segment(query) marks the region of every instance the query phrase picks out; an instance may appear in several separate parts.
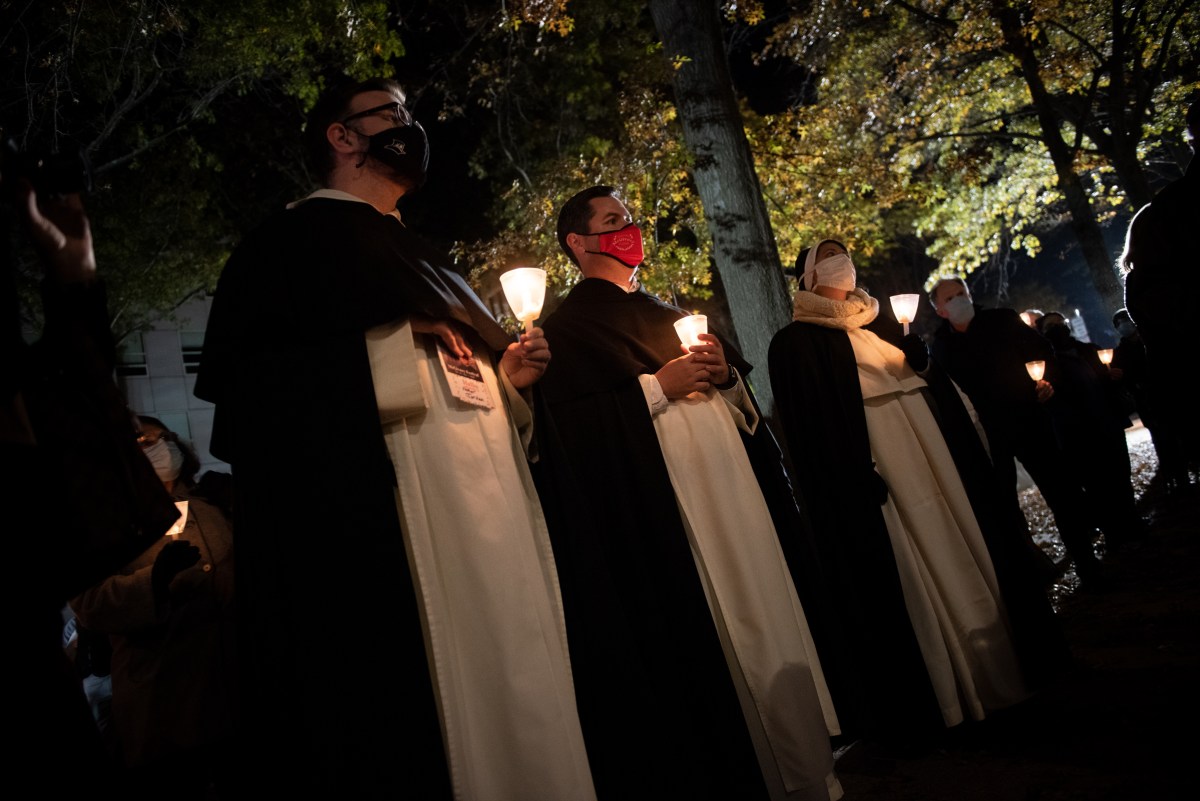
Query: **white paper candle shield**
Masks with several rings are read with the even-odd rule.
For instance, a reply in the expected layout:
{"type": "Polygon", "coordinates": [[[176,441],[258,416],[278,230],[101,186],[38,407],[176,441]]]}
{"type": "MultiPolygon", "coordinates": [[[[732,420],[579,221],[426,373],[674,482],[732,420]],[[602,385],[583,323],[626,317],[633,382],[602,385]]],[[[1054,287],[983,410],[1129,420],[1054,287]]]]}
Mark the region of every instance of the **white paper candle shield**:
{"type": "Polygon", "coordinates": [[[675,321],[674,326],[683,345],[690,347],[703,344],[697,335],[707,333],[707,316],[700,314],[694,314],[675,321]]]}
{"type": "Polygon", "coordinates": [[[547,275],[545,271],[539,268],[524,267],[507,271],[499,277],[506,298],[516,318],[524,323],[527,330],[531,328],[533,322],[540,314],[544,303],[547,275]]]}
{"type": "Polygon", "coordinates": [[[1113,349],[1099,349],[1098,354],[1099,360],[1106,365],[1111,365],[1113,358],[1113,349]]]}
{"type": "Polygon", "coordinates": [[[1035,382],[1042,380],[1045,372],[1045,362],[1041,360],[1026,362],[1025,365],[1028,373],[1035,382]]]}
{"type": "Polygon", "coordinates": [[[890,296],[891,305],[897,321],[903,324],[905,336],[909,333],[909,324],[915,320],[920,298],[920,294],[912,293],[907,293],[890,296]]]}

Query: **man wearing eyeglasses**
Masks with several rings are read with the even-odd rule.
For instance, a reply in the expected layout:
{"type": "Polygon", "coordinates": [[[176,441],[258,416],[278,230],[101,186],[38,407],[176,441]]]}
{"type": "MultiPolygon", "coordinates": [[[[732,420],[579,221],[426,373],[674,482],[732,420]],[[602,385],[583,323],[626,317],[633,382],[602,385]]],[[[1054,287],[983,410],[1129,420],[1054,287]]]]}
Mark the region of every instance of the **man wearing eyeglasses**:
{"type": "Polygon", "coordinates": [[[219,279],[195,393],[216,404],[211,452],[231,463],[238,496],[239,605],[246,656],[247,768],[259,786],[336,797],[588,799],[594,796],[573,694],[553,558],[525,456],[532,417],[523,392],[542,376],[551,355],[539,328],[512,342],[441,252],[404,226],[395,204],[425,182],[429,145],[406,107],[400,86],[387,79],[330,90],[312,109],[305,132],[306,148],[323,187],[272,218],[237,248],[219,279]]]}

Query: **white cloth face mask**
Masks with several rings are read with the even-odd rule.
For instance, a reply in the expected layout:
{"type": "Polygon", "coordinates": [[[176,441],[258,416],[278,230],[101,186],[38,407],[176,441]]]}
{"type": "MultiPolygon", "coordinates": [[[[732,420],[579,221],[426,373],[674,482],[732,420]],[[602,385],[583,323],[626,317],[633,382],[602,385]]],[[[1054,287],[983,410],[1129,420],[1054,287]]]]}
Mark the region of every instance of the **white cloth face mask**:
{"type": "Polygon", "coordinates": [[[945,304],[945,308],[948,318],[953,325],[962,325],[968,323],[973,319],[975,312],[974,305],[970,299],[964,295],[960,295],[948,300],[945,304]]]}
{"type": "Polygon", "coordinates": [[[812,282],[814,286],[825,286],[849,292],[856,288],[856,268],[848,254],[837,254],[821,261],[814,265],[813,272],[815,277],[812,282]]]}

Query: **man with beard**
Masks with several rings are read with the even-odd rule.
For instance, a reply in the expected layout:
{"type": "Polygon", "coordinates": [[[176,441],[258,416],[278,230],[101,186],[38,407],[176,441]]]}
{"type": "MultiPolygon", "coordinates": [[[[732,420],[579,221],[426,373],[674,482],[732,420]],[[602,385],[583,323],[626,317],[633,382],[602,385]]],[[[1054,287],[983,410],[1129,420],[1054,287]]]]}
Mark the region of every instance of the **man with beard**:
{"type": "Polygon", "coordinates": [[[749,367],[717,336],[701,334],[701,344],[684,348],[672,324],[687,314],[643,291],[634,277],[643,256],[641,232],[612,188],[598,185],[574,195],[559,212],[558,243],[584,276],[544,325],[556,356],[539,387],[545,406],[539,410],[540,479],[560,574],[580,712],[600,797],[628,799],[839,798],[842,790],[833,773],[829,734],[837,732],[836,718],[805,616],[779,545],[772,517],[738,430],[750,435],[762,426],[744,377],[749,367]]]}
{"type": "Polygon", "coordinates": [[[238,595],[246,716],[245,749],[251,789],[358,798],[574,799],[594,797],[572,690],[563,619],[548,537],[522,447],[529,440],[530,411],[521,393],[541,377],[551,356],[537,328],[512,343],[442,253],[404,227],[396,200],[423,185],[428,156],[425,133],[411,117],[397,83],[378,79],[331,90],[316,103],[306,126],[306,148],[324,187],[270,219],[237,248],[220,279],[209,323],[196,394],[216,404],[212,452],[232,464],[238,504],[238,595]]]}

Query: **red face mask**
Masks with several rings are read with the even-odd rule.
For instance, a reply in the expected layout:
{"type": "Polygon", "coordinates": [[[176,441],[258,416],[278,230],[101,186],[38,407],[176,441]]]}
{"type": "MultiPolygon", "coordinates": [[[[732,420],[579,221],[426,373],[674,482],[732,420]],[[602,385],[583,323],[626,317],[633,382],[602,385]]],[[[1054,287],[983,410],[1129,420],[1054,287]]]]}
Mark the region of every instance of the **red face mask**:
{"type": "Polygon", "coordinates": [[[630,269],[636,268],[644,259],[643,243],[640,229],[636,223],[631,222],[624,227],[615,231],[595,234],[584,234],[598,236],[598,250],[588,250],[584,252],[609,256],[630,269]]]}

